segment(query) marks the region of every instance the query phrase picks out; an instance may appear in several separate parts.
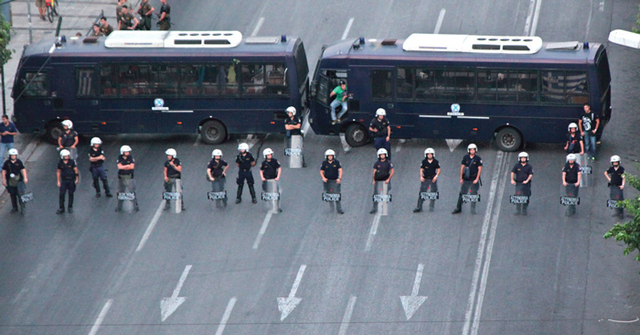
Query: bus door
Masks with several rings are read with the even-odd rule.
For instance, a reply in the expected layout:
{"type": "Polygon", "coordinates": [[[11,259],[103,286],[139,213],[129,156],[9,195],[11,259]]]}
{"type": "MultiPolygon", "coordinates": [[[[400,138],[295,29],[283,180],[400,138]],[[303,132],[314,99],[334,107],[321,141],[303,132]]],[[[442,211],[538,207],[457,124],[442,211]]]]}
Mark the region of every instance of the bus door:
{"type": "MultiPolygon", "coordinates": [[[[311,108],[316,111],[314,121],[322,129],[331,129],[331,132],[338,128],[332,126],[330,113],[331,109],[331,104],[334,100],[331,94],[335,88],[339,86],[340,81],[345,81],[347,85],[347,93],[349,96],[353,96],[352,89],[353,88],[349,71],[345,70],[333,70],[321,69],[318,74],[316,86],[317,90],[315,97],[311,102],[311,108]]],[[[341,118],[353,118],[352,111],[350,110],[341,118]]],[[[336,109],[336,116],[339,114],[342,107],[338,106],[336,109]]],[[[351,105],[350,99],[347,97],[347,106],[351,105]]]]}
{"type": "Polygon", "coordinates": [[[64,65],[57,65],[49,72],[50,78],[54,78],[56,79],[51,81],[52,84],[50,88],[50,101],[53,113],[52,118],[55,117],[69,118],[74,122],[75,128],[78,132],[86,132],[85,116],[78,113],[75,102],[75,93],[73,89],[74,85],[74,75],[73,71],[69,71],[68,67],[64,65]]]}

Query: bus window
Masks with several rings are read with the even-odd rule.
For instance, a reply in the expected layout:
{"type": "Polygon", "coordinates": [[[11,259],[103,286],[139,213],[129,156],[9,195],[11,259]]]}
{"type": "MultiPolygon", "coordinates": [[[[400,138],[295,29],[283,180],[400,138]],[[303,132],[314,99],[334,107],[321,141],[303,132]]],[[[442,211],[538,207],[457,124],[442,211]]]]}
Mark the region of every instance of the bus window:
{"type": "Polygon", "coordinates": [[[398,68],[397,71],[396,81],[397,85],[397,96],[398,100],[412,100],[414,97],[414,70],[409,68],[398,68]]]}
{"type": "Polygon", "coordinates": [[[317,93],[316,97],[317,101],[321,102],[323,105],[328,106],[330,102],[328,101],[330,93],[333,88],[334,87],[330,87],[331,83],[330,84],[330,80],[326,75],[320,74],[318,79],[317,86],[317,93]]]}
{"type": "Polygon", "coordinates": [[[26,72],[22,83],[23,87],[24,97],[45,97],[49,96],[49,90],[46,72],[37,72],[26,72]]]}
{"type": "Polygon", "coordinates": [[[264,66],[267,76],[267,94],[283,95],[287,95],[289,91],[286,76],[287,71],[286,67],[282,64],[268,64],[264,66]]]}
{"type": "Polygon", "coordinates": [[[434,71],[426,69],[416,69],[416,98],[419,100],[431,100],[435,99],[435,92],[436,88],[435,77],[434,71]]]}
{"type": "Polygon", "coordinates": [[[265,75],[264,66],[260,64],[244,64],[241,66],[242,72],[242,76],[243,94],[252,95],[263,94],[265,90],[265,75]]]}
{"type": "Polygon", "coordinates": [[[156,93],[165,96],[176,96],[178,92],[178,86],[179,78],[178,65],[172,64],[157,64],[155,65],[151,65],[150,79],[150,87],[155,89],[156,93]]]}
{"type": "Polygon", "coordinates": [[[392,99],[392,70],[372,70],[372,76],[371,80],[372,86],[372,95],[373,99],[382,100],[388,100],[392,99]]]}
{"type": "Polygon", "coordinates": [[[149,83],[150,81],[150,74],[149,65],[143,64],[128,64],[119,66],[119,92],[121,96],[135,96],[156,94],[156,89],[150,87],[149,83]]]}
{"type": "Polygon", "coordinates": [[[232,64],[230,65],[222,65],[222,71],[218,77],[224,80],[221,80],[222,88],[221,94],[239,94],[238,83],[236,77],[237,66],[232,64]]]}
{"type": "Polygon", "coordinates": [[[108,97],[115,97],[118,95],[117,90],[117,72],[116,65],[100,64],[100,78],[101,96],[108,97]]]}
{"type": "Polygon", "coordinates": [[[475,73],[468,71],[440,70],[435,71],[436,85],[436,100],[453,101],[468,101],[473,99],[475,87],[475,73]]]}
{"type": "MultiPolygon", "coordinates": [[[[203,84],[205,71],[203,65],[190,64],[180,65],[180,94],[187,97],[192,96],[198,96],[203,94],[203,84]]],[[[217,86],[216,91],[217,93],[217,86]]]]}
{"type": "Polygon", "coordinates": [[[566,75],[565,87],[569,105],[570,104],[579,104],[581,105],[589,102],[589,93],[587,83],[587,76],[586,72],[568,71],[567,70],[566,75]]]}
{"type": "Polygon", "coordinates": [[[306,54],[302,41],[297,46],[294,52],[294,56],[298,78],[298,85],[302,85],[306,82],[309,71],[306,54]]]}
{"type": "Polygon", "coordinates": [[[92,66],[91,68],[76,68],[76,83],[77,87],[76,94],[78,98],[84,98],[95,97],[96,93],[94,81],[94,74],[95,70],[92,66]]]}
{"type": "Polygon", "coordinates": [[[538,97],[537,80],[537,71],[513,71],[509,73],[508,90],[517,92],[517,102],[537,102],[538,97]]]}
{"type": "Polygon", "coordinates": [[[588,102],[587,76],[585,72],[567,71],[543,71],[541,78],[542,79],[541,98],[542,102],[566,104],[582,104],[588,102]]]}

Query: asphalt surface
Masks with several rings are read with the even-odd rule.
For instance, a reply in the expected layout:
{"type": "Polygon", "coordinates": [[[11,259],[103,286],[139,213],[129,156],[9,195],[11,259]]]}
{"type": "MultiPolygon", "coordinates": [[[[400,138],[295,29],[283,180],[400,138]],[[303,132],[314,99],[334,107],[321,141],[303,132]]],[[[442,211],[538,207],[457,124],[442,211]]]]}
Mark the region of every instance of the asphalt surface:
{"type": "MultiPolygon", "coordinates": [[[[88,138],[81,141],[79,165],[82,177],[73,214],[54,215],[57,205],[55,170],[57,151],[46,143],[39,144],[27,160],[30,183],[36,197],[25,216],[10,214],[6,196],[0,212],[0,334],[528,334],[638,334],[638,264],[630,257],[623,257],[621,244],[601,238],[616,220],[605,206],[608,190],[602,173],[608,166],[607,156],[618,153],[629,172],[637,173],[638,151],[633,147],[640,121],[636,116],[639,66],[637,52],[612,45],[609,49],[612,77],[614,116],[604,135],[588,186],[581,189],[577,216],[567,218],[559,201],[564,153],[560,145],[527,145],[534,171],[532,203],[527,217],[516,216],[508,198],[514,188],[506,178],[518,155],[500,152],[490,143],[478,143],[484,164],[478,214],[472,216],[466,204],[461,215],[451,215],[459,188],[457,175],[467,141],[451,151],[444,140],[392,141],[392,156],[396,171],[392,184],[393,199],[387,216],[371,215],[371,174],[376,152],[371,145],[344,152],[339,138],[310,135],[305,139],[306,169],[289,169],[283,154],[283,136],[275,134],[252,141],[251,151],[256,157],[266,147],[273,148],[284,167],[281,181],[283,213],[270,215],[263,203],[252,205],[246,188],[242,204],[234,205],[236,166],[231,166],[226,186],[231,199],[227,208],[217,208],[205,196],[210,187],[203,177],[213,147],[199,143],[195,136],[114,136],[104,138],[110,182],[115,187],[115,161],[120,145],[130,145],[137,163],[136,174],[140,213],[115,213],[116,198],[95,198],[88,171],[88,138]],[[412,213],[419,191],[418,169],[425,147],[433,146],[443,169],[439,183],[440,196],[434,212],[412,213]],[[184,166],[183,181],[186,210],[179,214],[161,210],[164,149],[175,147],[184,166]],[[326,148],[334,148],[345,170],[342,192],[345,215],[338,215],[319,199],[323,189],[318,171],[326,148]]],[[[173,4],[174,29],[238,29],[246,35],[297,35],[303,37],[312,68],[323,45],[347,36],[405,37],[414,32],[476,33],[520,35],[533,32],[544,40],[605,42],[609,29],[631,27],[638,5],[634,3],[568,2],[558,6],[545,1],[528,21],[531,1],[484,3],[456,1],[359,2],[322,4],[309,1],[255,1],[241,9],[233,2],[192,1],[184,5],[173,4]]],[[[219,146],[228,162],[233,162],[239,137],[219,146]]],[[[636,191],[626,188],[626,197],[637,196],[636,191]]]]}

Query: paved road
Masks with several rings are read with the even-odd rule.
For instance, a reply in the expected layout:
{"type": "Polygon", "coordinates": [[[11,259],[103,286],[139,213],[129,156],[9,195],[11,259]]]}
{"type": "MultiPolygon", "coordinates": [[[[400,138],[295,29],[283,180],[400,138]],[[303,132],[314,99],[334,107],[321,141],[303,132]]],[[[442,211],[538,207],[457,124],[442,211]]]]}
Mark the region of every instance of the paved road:
{"type": "MultiPolygon", "coordinates": [[[[137,161],[140,212],[133,214],[114,213],[115,199],[93,198],[86,160],[80,160],[81,180],[75,213],[56,216],[55,149],[42,143],[27,162],[37,199],[27,216],[10,215],[8,204],[0,208],[0,334],[414,334],[637,334],[637,323],[619,323],[638,317],[637,264],[621,255],[622,247],[601,237],[615,220],[604,206],[608,193],[601,175],[611,154],[620,154],[627,168],[634,172],[637,155],[626,143],[637,136],[635,110],[638,68],[637,53],[611,45],[615,116],[605,135],[589,186],[581,190],[582,203],[575,218],[567,219],[558,202],[563,151],[556,145],[528,145],[535,173],[530,217],[515,217],[507,198],[513,189],[504,176],[516,161],[516,154],[497,152],[490,143],[478,144],[484,163],[482,198],[477,215],[451,215],[458,189],[457,172],[466,142],[451,152],[444,141],[422,140],[392,143],[395,172],[389,216],[368,215],[371,204],[371,166],[375,159],[374,149],[366,146],[343,153],[339,138],[310,135],[306,140],[307,169],[284,169],[282,181],[283,213],[269,216],[262,204],[251,205],[245,189],[244,202],[220,210],[206,200],[205,167],[213,147],[197,143],[195,136],[121,136],[104,138],[111,179],[114,183],[115,159],[119,146],[129,144],[137,161]],[[411,213],[417,199],[417,169],[426,146],[433,146],[444,169],[439,183],[441,196],[434,213],[411,213]],[[345,214],[339,216],[318,200],[322,191],[318,171],[325,148],[335,148],[346,171],[343,189],[345,214]],[[183,163],[186,210],[180,214],[161,211],[163,151],[168,147],[176,148],[183,163]],[[409,313],[404,309],[401,297],[405,297],[409,313]]],[[[400,5],[381,1],[322,5],[308,1],[258,1],[239,12],[236,4],[195,1],[183,6],[174,5],[176,29],[239,29],[246,35],[296,34],[304,38],[312,67],[323,43],[341,39],[351,18],[355,18],[346,36],[403,37],[414,32],[469,33],[517,34],[535,33],[547,40],[585,40],[604,42],[609,29],[630,26],[635,4],[594,3],[592,9],[576,1],[557,8],[545,1],[529,20],[530,1],[469,4],[461,1],[434,2],[414,1],[400,5]]],[[[270,146],[283,159],[283,137],[277,135],[260,138],[250,150],[255,154],[270,146]]],[[[233,161],[238,137],[220,146],[227,161],[233,161]]],[[[234,195],[236,167],[231,167],[226,188],[234,195]]],[[[88,143],[82,143],[79,157],[86,157],[88,143]]]]}

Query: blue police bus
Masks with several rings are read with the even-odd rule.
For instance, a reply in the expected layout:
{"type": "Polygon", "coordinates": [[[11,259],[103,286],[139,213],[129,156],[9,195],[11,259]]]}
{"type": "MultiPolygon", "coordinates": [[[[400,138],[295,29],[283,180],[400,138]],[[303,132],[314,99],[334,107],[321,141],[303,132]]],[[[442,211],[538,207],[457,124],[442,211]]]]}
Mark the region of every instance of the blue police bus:
{"type": "Polygon", "coordinates": [[[304,118],[308,96],[308,66],[304,46],[298,37],[244,37],[237,31],[115,31],[107,37],[99,37],[47,39],[25,47],[16,76],[13,92],[15,121],[22,132],[43,133],[48,140],[55,140],[60,132],[62,119],[71,119],[80,134],[167,133],[199,133],[204,143],[216,144],[225,141],[229,134],[282,132],[286,107],[295,106],[304,118]]]}
{"type": "Polygon", "coordinates": [[[386,39],[379,40],[359,38],[353,42],[345,41],[323,48],[312,82],[309,121],[316,134],[333,135],[344,133],[347,141],[351,146],[364,145],[369,140],[368,125],[377,108],[385,108],[392,125],[392,138],[428,138],[461,139],[476,141],[494,141],[500,150],[515,151],[525,142],[564,142],[569,122],[576,122],[583,111],[583,105],[588,103],[601,119],[598,138],[611,117],[610,73],[606,50],[602,44],[571,42],[545,43],[538,37],[412,34],[405,40],[386,39]],[[330,114],[331,92],[341,79],[347,82],[348,100],[347,113],[341,122],[332,125],[330,114]]]}

